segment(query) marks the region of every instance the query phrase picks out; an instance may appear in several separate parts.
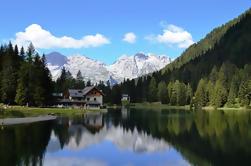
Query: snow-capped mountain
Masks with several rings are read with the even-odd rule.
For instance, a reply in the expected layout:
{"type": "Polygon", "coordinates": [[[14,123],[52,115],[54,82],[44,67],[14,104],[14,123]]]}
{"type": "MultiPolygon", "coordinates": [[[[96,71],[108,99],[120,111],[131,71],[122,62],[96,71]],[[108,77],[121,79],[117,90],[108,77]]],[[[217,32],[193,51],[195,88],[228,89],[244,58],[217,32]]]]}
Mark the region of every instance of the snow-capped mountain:
{"type": "Polygon", "coordinates": [[[99,61],[91,59],[85,56],[79,55],[75,55],[67,57],[57,52],[53,52],[46,55],[47,63],[50,70],[52,74],[53,79],[57,79],[61,73],[61,69],[64,67],[72,73],[73,77],[75,77],[79,69],[86,80],[90,80],[93,82],[105,81],[109,80],[113,84],[119,83],[125,79],[131,79],[159,70],[172,61],[171,59],[163,55],[161,56],[156,56],[152,54],[146,55],[142,53],[139,53],[133,56],[127,56],[125,55],[121,57],[111,65],[107,65],[99,61]]]}

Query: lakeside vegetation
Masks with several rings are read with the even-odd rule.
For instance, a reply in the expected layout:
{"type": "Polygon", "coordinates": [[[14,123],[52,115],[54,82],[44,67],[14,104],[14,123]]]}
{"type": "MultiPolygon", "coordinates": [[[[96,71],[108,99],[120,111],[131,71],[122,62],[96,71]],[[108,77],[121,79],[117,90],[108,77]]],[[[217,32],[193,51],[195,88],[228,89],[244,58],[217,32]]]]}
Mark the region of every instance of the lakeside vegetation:
{"type": "MultiPolygon", "coordinates": [[[[188,48],[180,57],[160,71],[155,72],[149,75],[130,80],[126,79],[120,84],[112,86],[109,81],[95,84],[105,94],[104,99],[104,103],[111,105],[121,105],[121,94],[128,94],[132,103],[158,102],[176,107],[190,105],[190,107],[195,109],[210,108],[246,108],[250,107],[251,95],[251,51],[250,47],[251,43],[251,8],[244,14],[214,30],[199,42],[188,48]]],[[[60,93],[64,92],[71,88],[76,89],[82,89],[86,86],[94,85],[89,81],[85,82],[82,73],[79,71],[75,79],[70,72],[63,68],[60,76],[56,81],[52,81],[51,75],[46,65],[46,60],[44,56],[40,57],[31,43],[26,52],[23,48],[20,49],[10,43],[0,47],[0,102],[10,105],[15,105],[39,107],[45,107],[53,104],[52,92],[60,93]]]]}
{"type": "Polygon", "coordinates": [[[53,115],[72,116],[82,115],[87,112],[90,111],[97,111],[95,110],[90,110],[74,108],[41,108],[35,107],[17,106],[10,106],[6,107],[2,105],[0,107],[0,118],[13,117],[18,117],[35,116],[39,116],[51,114],[53,115]]]}
{"type": "Polygon", "coordinates": [[[173,110],[171,109],[180,110],[190,110],[190,106],[189,105],[183,106],[174,106],[166,104],[162,104],[159,102],[153,103],[146,102],[142,103],[132,103],[130,104],[130,108],[141,109],[148,109],[157,110],[168,109],[173,110]]]}
{"type": "MultiPolygon", "coordinates": [[[[131,101],[135,103],[154,102],[160,101],[161,103],[176,106],[182,106],[190,104],[194,109],[209,108],[213,107],[222,109],[229,108],[233,108],[244,109],[249,107],[251,98],[251,51],[250,47],[251,43],[251,8],[237,18],[217,28],[208,34],[205,38],[191,46],[179,57],[175,61],[168,65],[163,70],[158,71],[146,76],[131,80],[126,80],[122,83],[113,87],[112,89],[112,93],[117,95],[125,93],[130,95],[131,101]]],[[[115,101],[115,103],[119,103],[121,101],[115,101]]]]}
{"type": "MultiPolygon", "coordinates": [[[[0,45],[0,103],[11,105],[29,106],[36,107],[43,107],[52,105],[54,104],[52,93],[63,93],[70,89],[83,89],[87,86],[94,85],[89,81],[85,82],[81,72],[79,71],[75,79],[68,70],[67,72],[64,67],[61,72],[61,76],[57,80],[53,81],[51,74],[47,66],[46,59],[44,55],[39,55],[31,42],[26,51],[23,47],[19,48],[16,44],[14,47],[10,41],[9,44],[4,45],[0,45]]],[[[109,95],[110,87],[108,83],[106,87],[103,82],[98,83],[100,84],[95,84],[98,88],[103,90],[104,93],[109,95]]],[[[105,101],[108,97],[103,100],[105,101]]]]}

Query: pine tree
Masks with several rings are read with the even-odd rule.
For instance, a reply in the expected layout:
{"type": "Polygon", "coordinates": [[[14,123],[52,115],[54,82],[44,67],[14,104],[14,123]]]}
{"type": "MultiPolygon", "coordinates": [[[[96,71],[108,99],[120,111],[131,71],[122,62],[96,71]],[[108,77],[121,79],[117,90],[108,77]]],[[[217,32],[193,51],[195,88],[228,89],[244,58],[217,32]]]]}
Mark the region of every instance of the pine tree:
{"type": "Polygon", "coordinates": [[[241,106],[247,106],[249,105],[249,101],[248,94],[250,93],[249,86],[249,82],[248,80],[246,81],[242,81],[239,88],[239,96],[238,94],[241,106]]]}
{"type": "Polygon", "coordinates": [[[19,105],[26,105],[29,101],[29,96],[30,98],[29,91],[29,64],[25,62],[23,62],[20,69],[19,74],[18,84],[17,91],[15,98],[15,102],[19,105]]]}
{"type": "Polygon", "coordinates": [[[64,67],[63,67],[61,71],[61,73],[60,77],[56,80],[56,84],[55,91],[59,93],[63,93],[62,92],[64,93],[67,89],[68,88],[66,84],[67,78],[66,71],[64,67]]]}
{"type": "Polygon", "coordinates": [[[208,99],[206,91],[206,81],[203,79],[202,78],[199,82],[197,89],[195,93],[195,104],[197,109],[199,109],[205,106],[206,106],[206,105],[208,101],[208,99]]]}
{"type": "Polygon", "coordinates": [[[17,92],[15,97],[15,101],[18,105],[22,105],[22,106],[26,104],[28,102],[27,98],[26,87],[24,84],[24,81],[19,79],[18,87],[17,88],[17,92]]]}
{"type": "Polygon", "coordinates": [[[211,74],[210,72],[209,78],[212,83],[215,83],[218,77],[218,70],[216,66],[215,65],[212,69],[211,74]]]}
{"type": "Polygon", "coordinates": [[[175,84],[173,82],[169,82],[168,87],[168,94],[171,106],[172,105],[176,105],[177,99],[177,92],[175,90],[175,84]]]}
{"type": "Polygon", "coordinates": [[[25,60],[29,61],[27,62],[31,64],[33,61],[35,54],[35,49],[32,43],[29,44],[31,45],[29,45],[27,50],[26,57],[27,59],[25,60]]]}
{"type": "Polygon", "coordinates": [[[191,101],[193,96],[193,91],[191,86],[190,85],[189,83],[186,87],[186,104],[190,104],[191,101]]]}
{"type": "Polygon", "coordinates": [[[75,84],[74,88],[79,89],[84,89],[85,85],[84,78],[82,75],[81,71],[79,70],[76,77],[76,86],[75,84]]]}
{"type": "Polygon", "coordinates": [[[239,80],[238,80],[239,78],[235,75],[232,80],[231,83],[229,92],[228,96],[227,105],[228,107],[232,107],[234,106],[236,102],[236,98],[238,93],[238,86],[239,80]]]}
{"type": "Polygon", "coordinates": [[[168,101],[168,97],[167,86],[166,85],[163,81],[159,83],[158,86],[158,96],[159,100],[162,104],[166,104],[170,101],[168,101]]]}
{"type": "Polygon", "coordinates": [[[174,87],[174,91],[175,91],[177,96],[176,97],[176,105],[183,106],[186,104],[186,86],[185,84],[178,81],[175,81],[174,87]]]}
{"type": "Polygon", "coordinates": [[[227,102],[227,98],[228,94],[226,89],[223,84],[220,80],[217,80],[216,83],[214,90],[214,96],[213,105],[216,109],[217,108],[224,106],[224,104],[227,102]]]}
{"type": "Polygon", "coordinates": [[[2,78],[0,81],[1,87],[0,85],[1,98],[2,102],[9,104],[14,104],[15,97],[16,93],[17,84],[19,65],[20,65],[18,52],[18,48],[16,45],[14,50],[13,47],[11,43],[11,41],[6,49],[6,53],[3,57],[2,62],[2,69],[1,74],[2,78]]]}
{"type": "Polygon", "coordinates": [[[214,85],[211,80],[209,80],[206,87],[206,91],[208,98],[208,103],[209,101],[208,105],[213,105],[214,95],[214,85]]]}
{"type": "Polygon", "coordinates": [[[86,84],[86,86],[92,86],[91,80],[88,80],[86,84]]]}
{"type": "Polygon", "coordinates": [[[25,60],[25,52],[23,47],[21,47],[20,54],[20,58],[23,60],[25,60]]]}
{"type": "Polygon", "coordinates": [[[155,78],[153,76],[152,78],[149,85],[148,90],[148,100],[149,102],[153,102],[157,101],[157,92],[158,92],[155,78]]]}

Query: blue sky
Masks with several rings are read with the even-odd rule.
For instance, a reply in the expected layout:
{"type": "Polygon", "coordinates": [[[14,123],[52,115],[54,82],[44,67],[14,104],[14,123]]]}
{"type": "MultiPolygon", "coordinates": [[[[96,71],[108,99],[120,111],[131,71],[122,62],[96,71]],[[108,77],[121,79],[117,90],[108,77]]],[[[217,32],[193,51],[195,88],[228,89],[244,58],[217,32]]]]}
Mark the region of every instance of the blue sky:
{"type": "Polygon", "coordinates": [[[53,51],[58,51],[66,55],[77,54],[81,54],[104,62],[110,64],[123,54],[132,55],[138,52],[153,53],[158,55],[164,54],[174,58],[180,55],[184,49],[194,42],[198,41],[214,28],[234,18],[246,10],[251,7],[251,1],[247,0],[209,0],[205,1],[197,0],[177,0],[173,1],[165,0],[126,0],[122,1],[114,0],[49,0],[29,0],[19,1],[10,0],[6,1],[2,1],[0,7],[0,39],[1,43],[12,40],[20,45],[25,44],[31,40],[41,53],[47,53],[53,51]],[[126,39],[124,35],[130,32],[126,39]]]}

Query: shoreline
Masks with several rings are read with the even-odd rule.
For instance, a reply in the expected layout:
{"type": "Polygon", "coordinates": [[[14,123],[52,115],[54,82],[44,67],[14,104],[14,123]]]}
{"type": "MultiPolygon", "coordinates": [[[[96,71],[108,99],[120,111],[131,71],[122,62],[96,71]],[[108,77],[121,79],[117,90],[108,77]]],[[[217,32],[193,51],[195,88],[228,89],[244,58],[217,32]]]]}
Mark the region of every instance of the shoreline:
{"type": "Polygon", "coordinates": [[[0,106],[0,118],[13,117],[28,117],[26,116],[32,117],[46,115],[56,115],[71,116],[75,116],[82,115],[88,112],[92,112],[105,111],[101,109],[99,110],[95,110],[75,108],[48,108],[50,107],[44,108],[35,107],[17,106],[10,106],[6,107],[4,106],[0,106]]]}
{"type": "MultiPolygon", "coordinates": [[[[70,108],[48,108],[50,107],[44,108],[35,107],[17,106],[8,106],[0,105],[0,119],[2,118],[15,117],[32,117],[48,115],[73,116],[77,116],[82,115],[89,112],[107,112],[107,110],[108,109],[121,109],[122,107],[123,106],[119,105],[108,106],[107,105],[107,109],[97,109],[98,110],[90,109],[70,108]]],[[[189,105],[183,106],[171,106],[166,104],[162,104],[158,102],[154,103],[131,103],[129,107],[129,108],[138,109],[143,109],[164,110],[177,110],[194,111],[192,110],[191,110],[189,105]]],[[[238,108],[230,108],[224,107],[215,109],[214,107],[208,106],[207,107],[203,107],[202,110],[210,112],[211,111],[220,110],[225,112],[232,111],[251,111],[251,109],[249,108],[242,107],[238,108]]]]}
{"type": "Polygon", "coordinates": [[[13,118],[8,118],[0,119],[0,125],[3,126],[17,125],[20,124],[26,124],[38,122],[47,121],[55,120],[56,118],[56,116],[48,115],[44,115],[46,116],[29,117],[13,118]]]}
{"type": "MultiPolygon", "coordinates": [[[[191,105],[179,106],[173,106],[166,104],[162,104],[158,102],[154,103],[131,103],[130,108],[147,109],[165,109],[182,110],[186,110],[191,111],[190,106],[191,105]]],[[[202,110],[207,111],[213,111],[217,110],[226,111],[251,111],[251,109],[249,108],[242,107],[236,108],[226,107],[222,107],[215,109],[214,107],[210,106],[205,106],[207,107],[203,107],[202,110]]]]}

